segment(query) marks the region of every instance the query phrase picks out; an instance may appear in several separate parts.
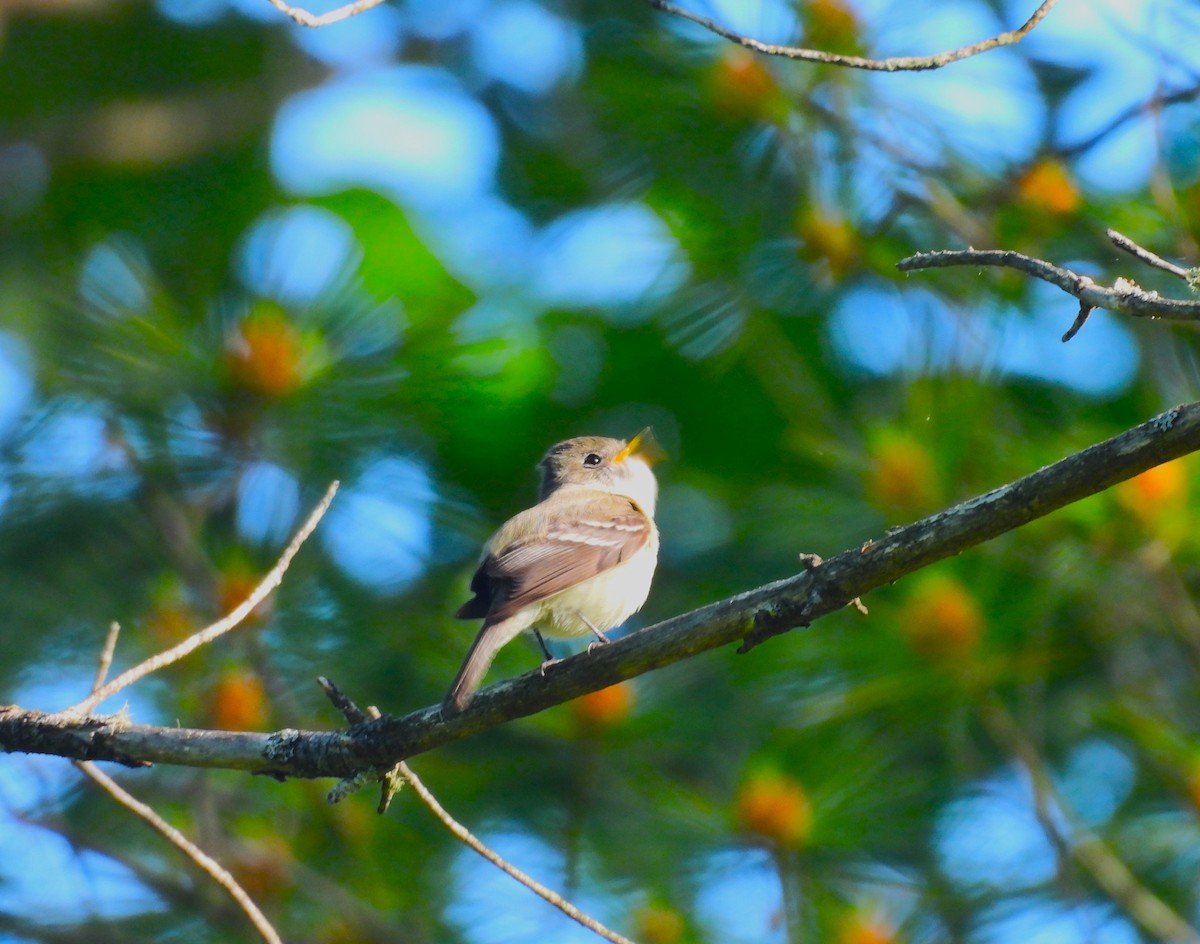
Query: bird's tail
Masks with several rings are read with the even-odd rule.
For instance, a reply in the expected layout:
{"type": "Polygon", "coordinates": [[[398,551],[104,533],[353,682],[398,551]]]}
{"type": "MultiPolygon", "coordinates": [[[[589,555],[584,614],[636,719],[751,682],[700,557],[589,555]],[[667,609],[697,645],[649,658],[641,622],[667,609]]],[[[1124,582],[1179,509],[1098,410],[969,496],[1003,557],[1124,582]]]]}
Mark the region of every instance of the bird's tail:
{"type": "Polygon", "coordinates": [[[443,715],[450,716],[458,714],[467,707],[499,650],[528,626],[529,620],[521,612],[497,622],[485,622],[475,638],[442,704],[443,715]]]}

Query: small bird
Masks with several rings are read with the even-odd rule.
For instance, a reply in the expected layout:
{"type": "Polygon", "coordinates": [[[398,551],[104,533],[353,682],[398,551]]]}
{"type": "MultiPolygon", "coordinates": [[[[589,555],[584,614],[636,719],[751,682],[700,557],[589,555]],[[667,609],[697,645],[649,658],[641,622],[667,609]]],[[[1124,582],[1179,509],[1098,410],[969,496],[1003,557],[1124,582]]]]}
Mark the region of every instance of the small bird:
{"type": "Polygon", "coordinates": [[[500,648],[527,629],[534,633],[549,663],[553,661],[542,634],[558,637],[593,636],[607,644],[606,631],[618,626],[644,605],[657,563],[659,539],[653,519],[658,487],[647,456],[655,447],[649,427],[628,441],[594,436],[574,438],[552,446],[539,464],[541,479],[539,503],[508,520],[488,541],[469,588],[475,595],[456,612],[457,618],[484,620],[441,707],[446,716],[460,713],[468,704],[500,648]]]}

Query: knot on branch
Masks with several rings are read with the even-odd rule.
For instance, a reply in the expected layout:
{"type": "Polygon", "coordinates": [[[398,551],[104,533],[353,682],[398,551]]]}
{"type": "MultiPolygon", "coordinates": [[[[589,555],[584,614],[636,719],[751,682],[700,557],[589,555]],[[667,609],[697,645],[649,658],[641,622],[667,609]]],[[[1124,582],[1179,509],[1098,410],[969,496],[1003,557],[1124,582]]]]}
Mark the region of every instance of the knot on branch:
{"type": "Polygon", "coordinates": [[[1176,406],[1155,417],[1150,421],[1153,428],[1160,432],[1165,432],[1171,429],[1181,414],[1181,407],[1176,406]]]}
{"type": "MultiPolygon", "coordinates": [[[[377,812],[381,815],[387,811],[393,798],[406,782],[408,772],[404,764],[400,762],[390,767],[367,768],[341,780],[327,793],[327,801],[331,804],[336,804],[369,783],[377,781],[381,783],[381,794],[377,812]]],[[[341,712],[349,724],[351,737],[361,733],[369,723],[380,719],[382,715],[376,706],[369,706],[364,712],[327,677],[321,676],[316,680],[333,705],[341,712]]]]}
{"type": "Polygon", "coordinates": [[[1113,282],[1112,291],[1123,299],[1136,298],[1146,300],[1156,299],[1160,297],[1158,291],[1142,289],[1136,282],[1124,277],[1118,277],[1113,282]]]}
{"type": "Polygon", "coordinates": [[[798,587],[795,595],[763,602],[754,612],[751,620],[752,628],[743,638],[737,652],[743,655],[768,639],[799,627],[807,627],[814,618],[845,606],[852,606],[865,616],[868,612],[858,596],[848,599],[833,586],[820,579],[819,570],[823,564],[822,558],[817,554],[801,553],[799,559],[806,572],[802,577],[808,581],[798,587]]]}
{"type": "Polygon", "coordinates": [[[286,767],[294,764],[303,746],[304,740],[304,733],[296,729],[285,728],[270,735],[262,752],[265,759],[274,764],[286,767]]]}

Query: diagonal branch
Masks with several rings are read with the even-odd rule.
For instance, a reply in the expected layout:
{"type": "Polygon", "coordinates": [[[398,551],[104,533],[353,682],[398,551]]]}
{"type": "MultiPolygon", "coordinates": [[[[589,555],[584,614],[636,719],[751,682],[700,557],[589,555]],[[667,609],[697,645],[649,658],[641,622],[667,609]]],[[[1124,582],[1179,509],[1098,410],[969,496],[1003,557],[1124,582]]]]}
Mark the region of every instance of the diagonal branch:
{"type": "Polygon", "coordinates": [[[847,606],[854,598],[998,536],[1167,461],[1200,449],[1200,401],[1171,409],[1131,429],[1001,487],[844,552],[803,573],[737,595],[638,631],[596,650],[566,659],[542,677],[537,671],[482,689],[465,712],[446,721],[437,706],[365,723],[347,732],[306,732],[288,729],[270,734],[195,730],[133,724],[118,716],[81,716],[69,713],[49,714],[16,706],[0,707],[0,750],[43,753],[84,760],[108,760],[128,764],[156,762],[304,777],[349,777],[366,768],[390,767],[399,761],[714,648],[741,641],[743,650],[847,606]]]}
{"type": "MultiPolygon", "coordinates": [[[[90,761],[75,761],[77,768],[107,793],[113,800],[133,813],[177,848],[226,892],[243,911],[265,944],[282,944],[282,939],[266,917],[230,872],[157,814],[153,808],[137,799],[90,761]]],[[[92,688],[93,694],[101,689],[111,664],[121,626],[114,621],[110,626],[99,661],[92,688]]]]}
{"type": "Polygon", "coordinates": [[[1163,258],[1143,247],[1114,229],[1106,229],[1106,235],[1114,245],[1150,266],[1163,270],[1189,283],[1196,277],[1196,271],[1179,266],[1163,258]]]}
{"type": "Polygon", "coordinates": [[[106,639],[102,648],[91,690],[93,694],[101,689],[106,679],[115,653],[116,644],[121,628],[119,623],[114,621],[110,625],[106,639]]]}
{"type": "Polygon", "coordinates": [[[480,840],[445,810],[434,795],[417,776],[407,764],[400,762],[403,777],[430,811],[450,832],[454,837],[521,884],[583,926],[614,944],[634,944],[629,939],[605,926],[577,908],[563,897],[507,861],[480,840]]]}
{"type": "Polygon", "coordinates": [[[279,934],[243,888],[224,867],[162,818],[154,809],[134,797],[91,762],[78,762],[77,767],[122,806],[131,811],[178,849],[227,893],[242,910],[266,944],[283,944],[279,934]]]}
{"type": "Polygon", "coordinates": [[[1040,23],[1055,5],[1058,0],[1045,0],[1017,30],[1007,31],[972,45],[925,56],[902,56],[877,59],[805,48],[767,43],[738,33],[702,15],[694,13],[666,0],[646,0],[650,5],[662,11],[694,23],[720,36],[748,49],[778,57],[872,71],[892,72],[903,71],[924,71],[940,68],[951,63],[974,56],[992,49],[1017,43],[1040,23]]]}
{"type": "Polygon", "coordinates": [[[280,583],[293,558],[316,527],[332,501],[339,483],[334,481],[287,546],[276,563],[245,600],[226,616],[168,650],[157,654],[126,671],[65,712],[83,714],[91,712],[98,704],[142,678],[183,658],[199,647],[210,642],[239,625],[280,583]]]}
{"type": "MultiPolygon", "coordinates": [[[[447,811],[409,765],[402,761],[388,772],[373,771],[374,775],[384,781],[384,794],[378,810],[379,814],[385,813],[393,795],[406,782],[439,822],[457,839],[495,866],[573,920],[614,944],[634,944],[629,939],[607,927],[575,906],[569,901],[509,862],[489,847],[447,811]]],[[[322,677],[317,681],[329,699],[340,710],[351,725],[358,725],[369,719],[381,717],[377,707],[371,706],[364,712],[330,680],[322,677]]],[[[329,802],[336,802],[341,798],[330,795],[329,802]]]]}

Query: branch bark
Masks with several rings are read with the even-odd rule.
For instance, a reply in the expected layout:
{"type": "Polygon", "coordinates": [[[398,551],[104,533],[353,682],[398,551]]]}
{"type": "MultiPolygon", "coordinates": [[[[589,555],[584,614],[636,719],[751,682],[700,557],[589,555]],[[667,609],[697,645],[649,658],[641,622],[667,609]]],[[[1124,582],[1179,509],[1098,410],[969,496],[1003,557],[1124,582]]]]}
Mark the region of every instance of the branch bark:
{"type": "MultiPolygon", "coordinates": [[[[1011,268],[1053,284],[1079,300],[1079,314],[1075,322],[1062,338],[1065,342],[1075,335],[1093,309],[1101,308],[1132,316],[1181,320],[1200,320],[1200,300],[1181,300],[1161,297],[1157,292],[1144,290],[1128,279],[1119,278],[1110,286],[1101,285],[1091,278],[1042,260],[1009,250],[944,250],[915,254],[898,261],[897,268],[903,272],[962,266],[987,266],[1011,268]]],[[[1129,250],[1121,241],[1133,245],[1127,238],[1109,229],[1109,237],[1121,248],[1129,250]]]]}
{"type": "Polygon", "coordinates": [[[323,14],[315,14],[304,8],[292,5],[283,0],[268,0],[274,7],[284,13],[301,26],[317,28],[335,23],[367,11],[379,5],[384,0],[355,0],[323,14]]]}
{"type": "Polygon", "coordinates": [[[482,689],[465,712],[447,721],[436,706],[355,726],[348,732],[310,732],[288,729],[268,734],[213,731],[133,724],[118,716],[84,716],[68,713],[53,714],[11,706],[0,708],[0,750],[50,754],[81,760],[107,760],[125,764],[166,763],[300,777],[348,777],[366,768],[388,768],[399,761],[714,648],[741,640],[741,652],[848,605],[855,598],[937,561],[959,553],[1167,461],[1200,449],[1200,401],[1171,409],[1127,431],[980,496],[844,552],[803,573],[737,595],[643,629],[596,650],[569,658],[542,675],[535,671],[482,689]]]}
{"type": "MultiPolygon", "coordinates": [[[[409,784],[431,813],[455,838],[573,920],[614,944],[634,944],[629,939],[608,928],[561,896],[509,862],[485,844],[446,810],[409,765],[402,761],[387,772],[375,771],[375,779],[381,780],[383,787],[378,813],[385,813],[394,795],[405,783],[409,784]]],[[[377,708],[371,705],[364,712],[330,680],[321,676],[318,682],[331,702],[352,726],[382,717],[377,708]]],[[[329,802],[338,802],[338,798],[331,797],[329,802]]],[[[354,787],[363,785],[355,782],[354,787]]]]}
{"type": "MultiPolygon", "coordinates": [[[[172,648],[158,654],[129,669],[110,682],[97,688],[84,700],[66,711],[83,715],[87,714],[103,701],[144,677],[184,658],[192,652],[238,626],[281,582],[292,560],[320,522],[336,494],[339,484],[335,479],[328,487],[324,495],[293,537],[276,563],[247,597],[226,616],[191,636],[172,648]]],[[[110,630],[109,638],[115,646],[115,630],[110,630]]],[[[104,678],[98,669],[97,678],[104,678]]]]}
{"type": "MultiPolygon", "coordinates": [[[[696,24],[723,38],[754,51],[778,57],[870,71],[898,72],[903,71],[928,71],[1000,47],[1017,43],[1045,18],[1059,0],[1044,0],[1021,26],[971,45],[926,56],[901,56],[878,59],[806,48],[768,43],[738,33],[708,18],[680,7],[666,0],[646,0],[650,5],[661,11],[696,24]]],[[[316,28],[332,24],[367,11],[379,5],[384,0],[354,0],[320,15],[283,0],[267,0],[301,26],[316,28]]]]}
{"type": "Polygon", "coordinates": [[[879,59],[833,53],[827,51],[767,43],[738,33],[708,18],[685,9],[665,0],[646,0],[650,5],[662,11],[697,24],[715,34],[751,50],[778,57],[872,71],[894,72],[905,71],[928,71],[974,56],[986,51],[1018,42],[1042,21],[1058,0],[1044,0],[1020,27],[971,45],[926,56],[902,56],[879,59]]]}

